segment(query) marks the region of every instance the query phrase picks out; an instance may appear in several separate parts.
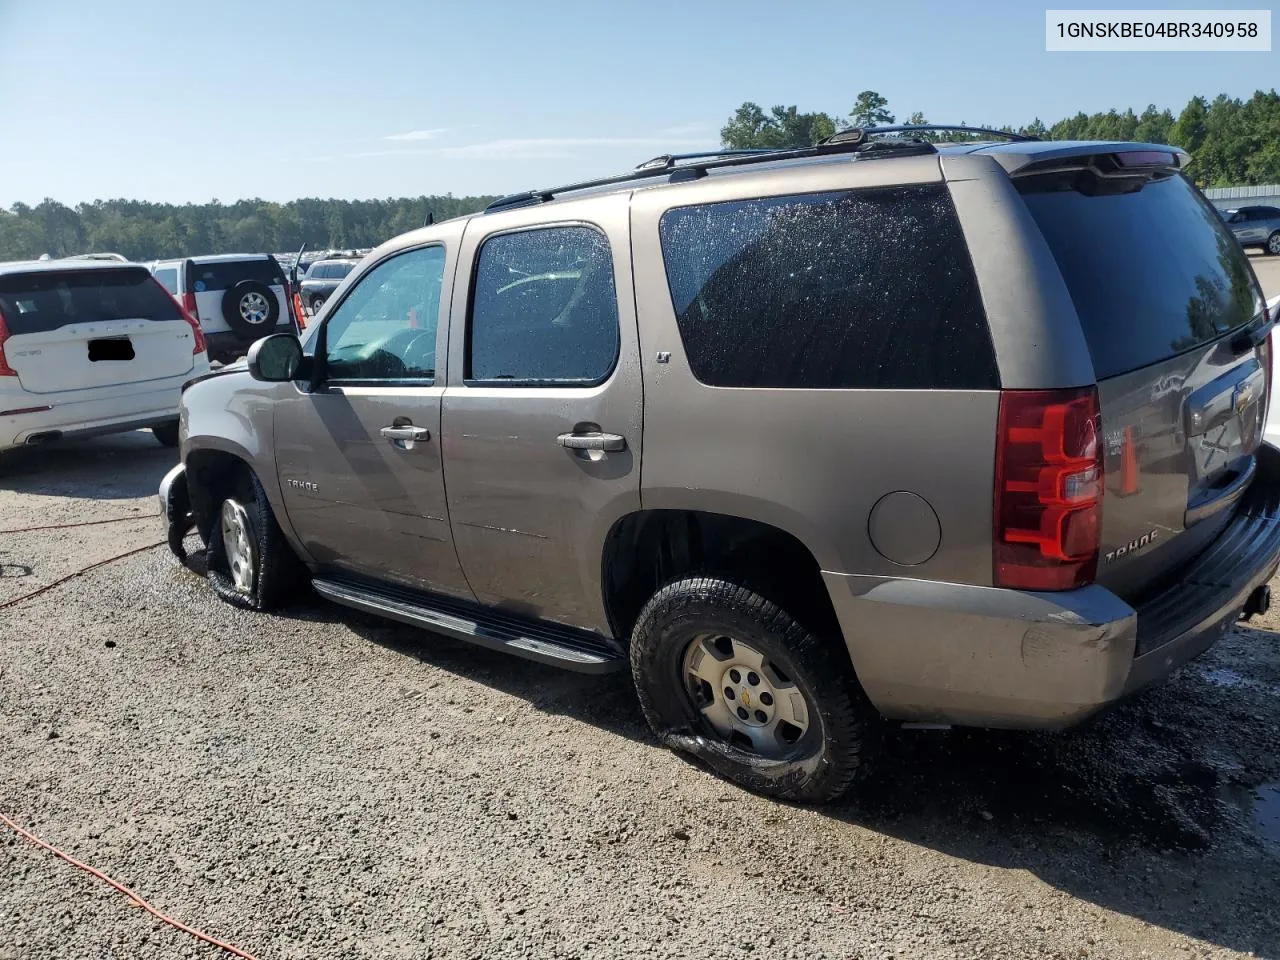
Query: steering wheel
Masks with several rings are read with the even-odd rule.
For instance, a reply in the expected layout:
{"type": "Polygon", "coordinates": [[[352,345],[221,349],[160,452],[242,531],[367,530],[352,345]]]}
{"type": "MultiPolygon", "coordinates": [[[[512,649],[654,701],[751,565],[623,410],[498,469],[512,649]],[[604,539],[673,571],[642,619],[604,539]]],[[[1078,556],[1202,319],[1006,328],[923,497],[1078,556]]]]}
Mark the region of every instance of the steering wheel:
{"type": "MultiPolygon", "coordinates": [[[[385,362],[390,378],[402,378],[410,375],[410,370],[420,370],[423,366],[417,362],[419,350],[423,351],[423,357],[434,360],[436,342],[435,331],[411,328],[399,331],[391,336],[379,346],[377,352],[385,355],[385,362]]],[[[428,365],[434,367],[434,361],[428,365]]]]}

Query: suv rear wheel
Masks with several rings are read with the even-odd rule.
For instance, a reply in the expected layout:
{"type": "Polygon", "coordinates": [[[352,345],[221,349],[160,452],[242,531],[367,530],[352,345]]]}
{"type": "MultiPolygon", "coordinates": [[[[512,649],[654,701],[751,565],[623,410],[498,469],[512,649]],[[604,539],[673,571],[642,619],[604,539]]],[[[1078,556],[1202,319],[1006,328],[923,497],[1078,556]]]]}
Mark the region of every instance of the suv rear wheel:
{"type": "Polygon", "coordinates": [[[235,605],[254,610],[269,610],[280,607],[299,580],[300,564],[282,534],[260,482],[247,467],[238,472],[231,485],[229,495],[217,502],[208,541],[208,581],[220,598],[235,605]]]}
{"type": "Polygon", "coordinates": [[[1265,248],[1265,252],[1271,255],[1280,255],[1280,230],[1272,233],[1268,239],[1265,248]]]}
{"type": "Polygon", "coordinates": [[[745,587],[726,580],[700,577],[677,581],[658,591],[641,613],[631,641],[631,665],[642,709],[653,730],[665,744],[693,754],[722,776],[752,790],[784,799],[815,803],[833,800],[846,790],[859,771],[878,729],[878,719],[861,695],[843,650],[822,641],[777,605],[745,587]]]}

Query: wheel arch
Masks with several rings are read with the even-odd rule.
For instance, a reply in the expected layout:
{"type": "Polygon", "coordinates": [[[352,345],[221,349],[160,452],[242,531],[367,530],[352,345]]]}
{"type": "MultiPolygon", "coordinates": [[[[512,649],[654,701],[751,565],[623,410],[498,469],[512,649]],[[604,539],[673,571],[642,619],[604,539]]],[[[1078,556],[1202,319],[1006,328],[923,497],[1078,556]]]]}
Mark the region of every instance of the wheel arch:
{"type": "Polygon", "coordinates": [[[613,634],[626,642],[644,605],[663,586],[686,575],[705,574],[733,578],[779,604],[811,630],[835,642],[843,638],[816,554],[796,535],[770,523],[746,517],[702,510],[665,508],[636,510],[616,520],[605,539],[600,571],[603,603],[613,634]]]}

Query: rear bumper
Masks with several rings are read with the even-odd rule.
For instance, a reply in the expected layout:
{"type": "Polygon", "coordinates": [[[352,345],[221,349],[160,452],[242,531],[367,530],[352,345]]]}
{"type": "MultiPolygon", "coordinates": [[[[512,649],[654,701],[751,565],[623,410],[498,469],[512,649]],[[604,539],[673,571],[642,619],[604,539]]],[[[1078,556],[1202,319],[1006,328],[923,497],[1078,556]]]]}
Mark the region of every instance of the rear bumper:
{"type": "MultiPolygon", "coordinates": [[[[19,403],[21,408],[33,408],[47,404],[49,409],[0,417],[0,450],[60,438],[82,438],[131,430],[178,420],[182,383],[203,370],[203,359],[200,370],[194,370],[180,377],[149,384],[135,392],[124,392],[125,388],[117,388],[106,396],[68,402],[59,398],[67,394],[22,394],[19,403]]],[[[9,400],[0,399],[7,406],[9,400]]]]}
{"type": "Polygon", "coordinates": [[[1007,728],[1053,728],[1069,726],[1149,684],[1162,680],[1178,667],[1206,650],[1236,622],[1251,592],[1272,578],[1280,564],[1280,451],[1265,445],[1259,454],[1259,475],[1221,535],[1183,568],[1130,605],[1099,585],[1057,593],[1034,593],[968,585],[823,573],[854,665],[866,694],[884,715],[896,719],[1007,728]]]}
{"type": "MultiPolygon", "coordinates": [[[[243,356],[255,340],[241,339],[235,332],[229,331],[209,332],[204,333],[210,357],[229,356],[243,356]]],[[[292,321],[286,318],[271,328],[264,330],[258,338],[281,333],[298,333],[297,329],[292,321]]]]}

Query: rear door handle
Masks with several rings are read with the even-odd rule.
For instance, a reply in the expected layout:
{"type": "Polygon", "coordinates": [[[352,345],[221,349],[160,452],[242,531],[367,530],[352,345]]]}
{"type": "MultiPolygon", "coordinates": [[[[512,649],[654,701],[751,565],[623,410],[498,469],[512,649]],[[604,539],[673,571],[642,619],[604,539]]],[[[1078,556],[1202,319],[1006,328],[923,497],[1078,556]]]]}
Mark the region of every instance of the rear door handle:
{"type": "Polygon", "coordinates": [[[560,434],[556,439],[559,445],[568,449],[579,450],[617,452],[626,449],[626,439],[620,435],[596,432],[583,434],[571,433],[560,434]]]}
{"type": "Polygon", "coordinates": [[[430,432],[427,428],[410,425],[387,426],[380,429],[380,434],[398,448],[407,450],[412,448],[416,442],[424,442],[430,440],[430,432]]]}

